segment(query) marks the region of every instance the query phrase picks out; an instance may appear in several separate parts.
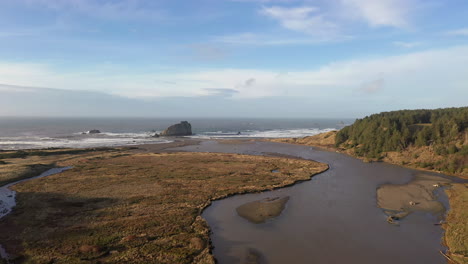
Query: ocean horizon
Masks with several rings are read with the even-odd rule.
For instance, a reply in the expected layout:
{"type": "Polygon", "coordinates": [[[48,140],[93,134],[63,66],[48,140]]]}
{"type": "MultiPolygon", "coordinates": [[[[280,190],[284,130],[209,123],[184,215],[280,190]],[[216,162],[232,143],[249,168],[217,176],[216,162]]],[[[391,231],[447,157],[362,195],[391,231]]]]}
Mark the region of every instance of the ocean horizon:
{"type": "Polygon", "coordinates": [[[159,133],[169,126],[184,121],[191,122],[193,135],[186,138],[202,139],[243,138],[268,138],[301,137],[310,136],[333,130],[338,130],[345,126],[353,123],[355,119],[345,118],[341,119],[337,118],[229,118],[137,118],[68,118],[62,117],[58,118],[46,117],[0,117],[0,150],[40,149],[45,148],[82,148],[127,146],[145,144],[167,143],[174,140],[169,137],[156,138],[152,136],[159,133]],[[87,134],[86,132],[94,129],[99,130],[100,134],[87,134]]]}

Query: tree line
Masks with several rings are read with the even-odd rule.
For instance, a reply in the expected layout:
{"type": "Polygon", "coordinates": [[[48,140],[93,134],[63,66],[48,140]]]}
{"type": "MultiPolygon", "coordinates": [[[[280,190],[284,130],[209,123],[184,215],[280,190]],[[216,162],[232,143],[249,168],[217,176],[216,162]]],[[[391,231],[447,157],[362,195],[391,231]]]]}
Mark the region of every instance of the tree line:
{"type": "Polygon", "coordinates": [[[467,134],[468,120],[468,107],[463,107],[459,108],[450,108],[430,110],[404,110],[388,112],[371,115],[361,119],[356,120],[354,124],[346,127],[339,131],[336,136],[336,147],[353,148],[356,155],[376,159],[382,159],[385,152],[397,151],[401,152],[411,146],[420,147],[428,146],[432,147],[436,154],[443,156],[451,156],[450,162],[446,164],[421,164],[424,167],[437,165],[439,169],[451,172],[461,171],[465,168],[468,155],[468,145],[465,144],[467,134]]]}

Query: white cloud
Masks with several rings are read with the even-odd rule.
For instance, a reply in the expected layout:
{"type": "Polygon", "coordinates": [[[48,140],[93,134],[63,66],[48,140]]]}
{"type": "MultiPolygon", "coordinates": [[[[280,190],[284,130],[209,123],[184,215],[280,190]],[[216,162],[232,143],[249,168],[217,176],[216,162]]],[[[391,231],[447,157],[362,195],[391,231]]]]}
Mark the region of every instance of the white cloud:
{"type": "Polygon", "coordinates": [[[448,31],[445,33],[446,35],[455,36],[468,36],[468,28],[461,28],[459,29],[448,31]]]}
{"type": "Polygon", "coordinates": [[[408,27],[410,23],[410,15],[416,4],[416,0],[341,0],[341,2],[346,11],[350,14],[354,14],[355,18],[361,19],[367,22],[370,26],[374,27],[387,26],[401,28],[408,27]]]}
{"type": "Polygon", "coordinates": [[[208,88],[200,91],[200,95],[205,96],[227,97],[232,97],[233,95],[238,93],[238,91],[234,89],[222,88],[208,88]]]}
{"type": "Polygon", "coordinates": [[[306,6],[289,8],[276,6],[264,7],[261,11],[261,13],[278,21],[284,28],[295,31],[322,37],[328,37],[332,35],[335,35],[338,28],[335,24],[327,20],[323,14],[317,14],[318,8],[311,6],[306,6]]]}
{"type": "Polygon", "coordinates": [[[166,72],[158,72],[143,74],[130,74],[126,68],[99,69],[90,69],[89,72],[69,73],[54,69],[46,65],[36,64],[0,63],[0,83],[14,85],[59,88],[74,90],[89,90],[131,97],[197,96],[207,93],[207,88],[228,89],[223,91],[238,91],[232,94],[233,98],[255,98],[273,96],[291,96],[315,98],[325,98],[333,96],[353,97],[358,92],[366,91],[368,96],[373,96],[373,92],[379,91],[379,96],[387,96],[406,99],[415,96],[427,96],[435,100],[444,96],[468,97],[466,86],[468,82],[468,45],[438,50],[430,50],[422,52],[415,52],[401,55],[362,60],[349,60],[327,64],[319,68],[305,71],[291,71],[286,74],[277,71],[257,69],[209,69],[194,71],[166,72]],[[376,76],[385,76],[385,82],[381,78],[376,80],[376,76]],[[385,90],[381,89],[385,83],[385,90]]]}
{"type": "MultiPolygon", "coordinates": [[[[267,45],[290,45],[319,43],[333,41],[342,41],[352,38],[349,33],[355,29],[355,22],[360,20],[366,22],[371,28],[382,27],[386,27],[407,28],[411,27],[411,18],[415,11],[423,5],[417,0],[337,0],[327,2],[323,1],[313,2],[318,5],[275,5],[265,6],[260,9],[259,13],[278,22],[281,27],[290,31],[305,34],[301,38],[293,37],[275,36],[275,34],[243,33],[217,37],[222,42],[236,44],[267,45]]],[[[398,42],[399,46],[403,46],[404,42],[398,42]]]]}
{"type": "Polygon", "coordinates": [[[364,83],[359,89],[365,93],[371,94],[374,93],[381,91],[384,87],[385,83],[385,81],[383,78],[379,78],[379,79],[371,81],[371,82],[364,83]]]}

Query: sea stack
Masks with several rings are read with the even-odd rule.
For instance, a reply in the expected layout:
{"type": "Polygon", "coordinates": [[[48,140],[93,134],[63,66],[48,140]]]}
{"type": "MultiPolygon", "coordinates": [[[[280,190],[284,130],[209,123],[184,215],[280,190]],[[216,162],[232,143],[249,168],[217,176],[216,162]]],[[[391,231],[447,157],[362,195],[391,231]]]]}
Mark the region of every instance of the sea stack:
{"type": "Polygon", "coordinates": [[[97,134],[101,133],[101,131],[96,129],[91,129],[93,130],[90,130],[86,133],[89,134],[97,134]]]}
{"type": "Polygon", "coordinates": [[[189,122],[185,121],[182,121],[178,124],[176,124],[172,125],[165,130],[159,135],[163,136],[183,136],[192,135],[191,125],[189,122]]]}

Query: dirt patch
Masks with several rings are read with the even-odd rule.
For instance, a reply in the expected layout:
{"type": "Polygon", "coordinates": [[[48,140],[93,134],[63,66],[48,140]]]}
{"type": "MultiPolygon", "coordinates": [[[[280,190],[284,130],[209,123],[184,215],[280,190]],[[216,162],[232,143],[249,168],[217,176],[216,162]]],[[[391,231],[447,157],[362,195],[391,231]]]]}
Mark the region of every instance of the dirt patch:
{"type": "Polygon", "coordinates": [[[263,223],[268,220],[272,218],[276,217],[280,215],[284,209],[286,204],[289,199],[288,195],[287,197],[279,197],[267,198],[257,201],[250,202],[240,206],[236,210],[238,215],[244,218],[253,223],[258,224],[263,223]]]}

